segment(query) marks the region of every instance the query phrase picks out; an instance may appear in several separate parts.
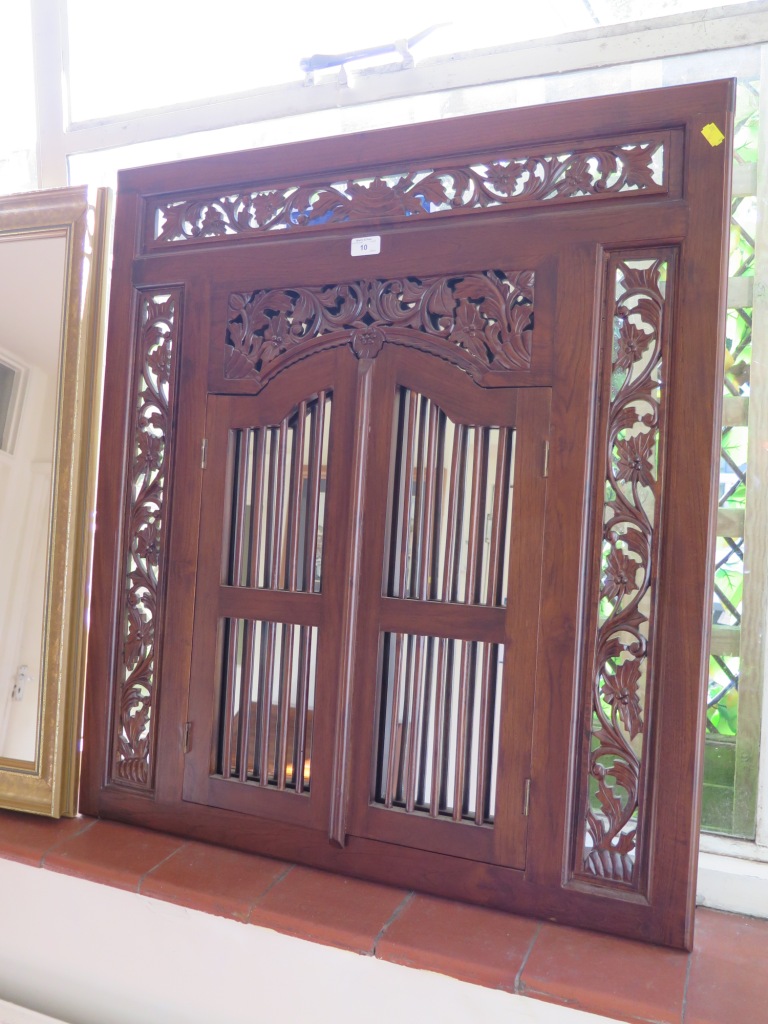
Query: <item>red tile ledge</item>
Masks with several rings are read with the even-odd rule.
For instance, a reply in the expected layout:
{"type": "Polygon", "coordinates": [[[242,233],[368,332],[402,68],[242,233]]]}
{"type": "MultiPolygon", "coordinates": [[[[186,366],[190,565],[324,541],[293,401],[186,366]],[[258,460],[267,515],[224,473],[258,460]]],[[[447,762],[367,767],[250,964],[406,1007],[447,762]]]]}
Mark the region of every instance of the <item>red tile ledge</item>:
{"type": "Polygon", "coordinates": [[[143,894],[212,914],[242,921],[247,920],[255,902],[292,867],[284,862],[190,841],[145,875],[138,890],[143,894]]]}
{"type": "Polygon", "coordinates": [[[253,907],[249,923],[272,928],[293,936],[369,955],[373,953],[377,938],[409,895],[406,891],[355,879],[343,877],[304,867],[295,867],[253,907]]]}
{"type": "Polygon", "coordinates": [[[768,999],[768,921],[699,909],[694,953],[686,954],[430,897],[177,838],[127,825],[82,817],[55,821],[0,810],[0,856],[140,893],[202,911],[260,925],[310,941],[327,944],[408,966],[439,972],[472,983],[496,988],[638,1024],[748,1024],[766,1019],[768,999]]]}
{"type": "Polygon", "coordinates": [[[148,830],[112,822],[96,821],[91,827],[69,838],[49,851],[44,857],[43,866],[48,869],[129,890],[138,891],[142,877],[185,844],[183,840],[148,830]]]}
{"type": "Polygon", "coordinates": [[[540,927],[539,922],[483,908],[416,894],[385,931],[376,947],[376,957],[404,965],[443,973],[471,983],[514,991],[518,974],[540,927]]]}

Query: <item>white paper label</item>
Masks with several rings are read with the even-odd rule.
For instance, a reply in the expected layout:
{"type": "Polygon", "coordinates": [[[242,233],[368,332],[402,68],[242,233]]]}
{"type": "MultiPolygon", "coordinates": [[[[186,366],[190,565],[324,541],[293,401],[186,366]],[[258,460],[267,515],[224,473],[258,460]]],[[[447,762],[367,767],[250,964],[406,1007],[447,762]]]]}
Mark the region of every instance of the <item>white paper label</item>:
{"type": "Polygon", "coordinates": [[[351,241],[351,256],[363,256],[380,254],[381,248],[381,236],[368,236],[366,237],[353,238],[351,241]]]}

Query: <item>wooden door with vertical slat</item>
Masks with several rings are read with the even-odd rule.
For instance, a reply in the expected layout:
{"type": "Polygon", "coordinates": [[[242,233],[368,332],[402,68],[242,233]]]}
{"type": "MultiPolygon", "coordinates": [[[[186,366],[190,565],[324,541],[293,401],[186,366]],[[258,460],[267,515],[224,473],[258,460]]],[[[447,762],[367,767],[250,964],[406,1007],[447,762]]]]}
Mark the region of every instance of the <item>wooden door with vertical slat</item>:
{"type": "Polygon", "coordinates": [[[353,834],[507,866],[525,866],[526,779],[529,775],[550,394],[545,388],[480,389],[460,368],[394,345],[378,356],[372,402],[376,412],[376,432],[371,444],[365,496],[364,556],[358,625],[361,638],[356,662],[349,831],[353,834]]]}
{"type": "Polygon", "coordinates": [[[342,480],[345,435],[349,436],[354,360],[349,352],[330,352],[299,366],[258,397],[209,396],[206,460],[209,474],[202,507],[198,594],[190,710],[205,738],[188,756],[184,798],[322,828],[327,815],[328,789],[313,784],[330,772],[336,650],[340,623],[339,536],[343,537],[347,502],[342,480]]]}

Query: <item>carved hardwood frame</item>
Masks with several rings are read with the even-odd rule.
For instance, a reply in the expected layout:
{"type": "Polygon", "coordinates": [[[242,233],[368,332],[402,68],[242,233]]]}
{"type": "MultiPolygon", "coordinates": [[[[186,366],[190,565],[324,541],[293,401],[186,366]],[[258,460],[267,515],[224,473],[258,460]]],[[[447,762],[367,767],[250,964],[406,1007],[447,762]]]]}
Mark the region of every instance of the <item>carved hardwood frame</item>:
{"type": "MultiPolygon", "coordinates": [[[[100,485],[82,809],[366,877],[384,878],[479,902],[675,946],[692,942],[704,683],[720,393],[732,85],[710,83],[437,123],[122,173],[120,181],[100,485]],[[535,273],[537,329],[524,320],[533,297],[529,263],[514,254],[442,279],[454,281],[498,274],[521,290],[523,317],[509,336],[504,359],[456,340],[457,318],[419,337],[419,348],[464,367],[482,386],[552,387],[553,404],[530,791],[529,854],[524,871],[474,865],[458,881],[444,856],[434,853],[435,877],[424,879],[407,849],[357,838],[340,850],[290,824],[280,829],[240,814],[233,833],[228,811],[185,803],[180,794],[185,750],[188,746],[187,695],[195,572],[204,391],[252,394],[307,351],[351,343],[364,367],[385,342],[414,343],[411,325],[373,314],[358,278],[328,274],[320,267],[290,286],[242,277],[241,258],[294,238],[340,250],[352,235],[375,234],[406,240],[412,227],[451,222],[477,238],[486,226],[504,223],[518,239],[547,227],[565,271],[557,278],[546,260],[535,273]],[[649,155],[663,146],[662,173],[622,165],[621,153],[649,155]],[[230,277],[224,294],[205,269],[210,258],[230,277]],[[183,512],[173,513],[171,482],[184,480],[183,512]],[[715,147],[701,130],[714,121],[727,142],[715,147]],[[192,356],[211,351],[206,382],[192,356]],[[175,593],[174,622],[165,621],[164,599],[175,593]],[[588,798],[591,777],[602,812],[599,821],[588,798]],[[638,498],[640,486],[654,496],[650,514],[638,498]],[[294,318],[287,334],[279,316],[290,309],[294,318]],[[337,289],[330,307],[322,306],[328,288],[337,289]],[[265,362],[266,341],[279,340],[265,362]],[[638,608],[652,590],[656,604],[638,608]]],[[[374,272],[406,320],[440,275],[374,272]]],[[[344,808],[333,804],[330,837],[345,842],[344,808]]],[[[337,738],[337,761],[344,771],[346,724],[337,738]]]]}

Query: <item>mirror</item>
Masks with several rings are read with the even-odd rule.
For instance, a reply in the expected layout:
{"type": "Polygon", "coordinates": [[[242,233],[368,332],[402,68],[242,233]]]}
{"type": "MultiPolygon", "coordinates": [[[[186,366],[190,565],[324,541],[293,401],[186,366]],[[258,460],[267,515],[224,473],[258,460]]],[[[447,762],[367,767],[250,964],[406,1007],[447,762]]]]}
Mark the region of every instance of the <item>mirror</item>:
{"type": "Polygon", "coordinates": [[[89,583],[101,375],[108,191],[100,190],[91,198],[86,188],[78,187],[0,198],[0,807],[54,816],[75,814],[87,625],[87,588],[89,583]]]}

